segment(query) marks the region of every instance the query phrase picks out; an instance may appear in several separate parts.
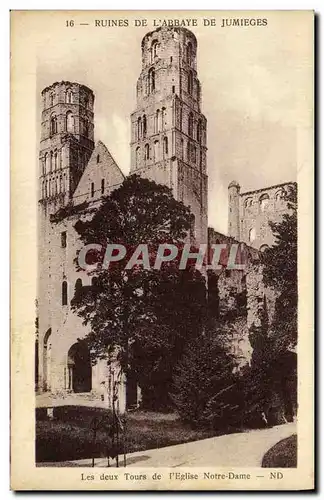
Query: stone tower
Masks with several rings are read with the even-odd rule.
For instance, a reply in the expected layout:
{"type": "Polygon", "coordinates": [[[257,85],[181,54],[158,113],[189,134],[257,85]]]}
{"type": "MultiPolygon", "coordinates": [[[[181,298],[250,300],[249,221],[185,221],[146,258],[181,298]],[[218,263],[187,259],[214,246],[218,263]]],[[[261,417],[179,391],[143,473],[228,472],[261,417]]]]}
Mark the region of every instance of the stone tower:
{"type": "Polygon", "coordinates": [[[228,187],[228,205],[229,209],[228,216],[228,235],[240,241],[240,185],[236,181],[232,181],[228,187]]]}
{"type": "Polygon", "coordinates": [[[41,131],[39,157],[39,196],[38,219],[38,289],[39,337],[38,353],[39,365],[39,376],[38,389],[43,390],[49,390],[52,385],[50,381],[54,375],[53,369],[50,376],[49,369],[51,365],[50,359],[54,348],[54,337],[57,333],[58,325],[67,319],[67,307],[61,306],[61,293],[62,283],[68,284],[68,259],[72,250],[71,240],[67,243],[71,229],[68,222],[64,222],[59,226],[51,223],[51,215],[61,208],[72,202],[72,196],[92,153],[94,146],[94,123],[93,118],[94,94],[90,89],[80,84],[62,81],[55,83],[42,91],[41,131]]]}
{"type": "Polygon", "coordinates": [[[48,213],[68,203],[71,198],[94,148],[94,125],[93,118],[94,94],[90,89],[81,84],[62,81],[55,83],[42,91],[42,112],[41,137],[39,158],[40,164],[40,189],[39,198],[48,213]]]}
{"type": "Polygon", "coordinates": [[[142,41],[142,69],[137,82],[137,106],[131,117],[131,173],[136,173],[171,188],[175,198],[191,208],[195,222],[191,236],[198,243],[207,243],[207,202],[206,129],[206,118],[201,112],[201,87],[197,74],[197,40],[193,33],[183,28],[160,28],[145,35],[142,41]]]}

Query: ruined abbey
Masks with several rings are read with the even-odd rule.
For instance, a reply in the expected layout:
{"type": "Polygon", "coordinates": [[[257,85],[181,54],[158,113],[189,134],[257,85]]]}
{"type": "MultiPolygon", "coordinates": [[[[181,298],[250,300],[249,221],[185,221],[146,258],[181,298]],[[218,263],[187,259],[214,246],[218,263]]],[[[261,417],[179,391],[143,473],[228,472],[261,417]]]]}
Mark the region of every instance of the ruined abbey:
{"type": "MultiPolygon", "coordinates": [[[[197,39],[189,29],[178,27],[162,27],[145,35],[141,47],[142,68],[136,84],[137,105],[131,116],[131,134],[130,143],[131,165],[130,174],[134,173],[168,186],[176,199],[190,207],[194,221],[192,238],[199,243],[241,243],[242,252],[250,265],[244,270],[224,270],[216,279],[220,315],[237,309],[239,294],[246,293],[245,313],[238,318],[237,335],[224,340],[237,359],[237,369],[250,361],[252,349],[248,339],[248,329],[259,321],[258,310],[266,299],[270,320],[274,305],[275,292],[264,287],[259,262],[260,252],[275,242],[268,221],[277,221],[288,208],[283,196],[290,183],[263,188],[252,192],[242,192],[239,183],[233,180],[228,187],[228,236],[208,227],[208,189],[207,122],[201,107],[202,88],[197,71],[197,39]]],[[[94,120],[95,93],[83,84],[61,80],[42,90],[41,136],[39,154],[39,204],[38,208],[39,242],[39,272],[37,305],[38,329],[36,343],[36,387],[38,392],[98,394],[103,380],[119,381],[119,402],[121,410],[137,401],[139,394],[138,388],[127,388],[127,382],[118,372],[118,367],[100,362],[91,367],[89,352],[78,339],[86,335],[87,331],[76,314],[71,311],[70,302],[76,288],[91,284],[91,279],[86,273],[77,272],[74,260],[80,244],[74,226],[78,215],[71,215],[58,222],[53,223],[53,216],[61,207],[83,205],[93,209],[99,201],[122,183],[125,177],[109,151],[109,146],[95,139],[94,120]]],[[[210,294],[214,291],[211,283],[210,294]]]]}

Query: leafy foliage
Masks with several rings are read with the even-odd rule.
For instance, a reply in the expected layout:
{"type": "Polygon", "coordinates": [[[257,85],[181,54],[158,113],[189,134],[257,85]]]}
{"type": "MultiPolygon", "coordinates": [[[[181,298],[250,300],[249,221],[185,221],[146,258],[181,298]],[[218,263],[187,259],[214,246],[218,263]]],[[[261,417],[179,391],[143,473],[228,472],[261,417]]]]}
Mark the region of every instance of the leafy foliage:
{"type": "Polygon", "coordinates": [[[216,402],[216,395],[219,395],[227,390],[233,385],[235,378],[232,373],[233,371],[233,360],[228,356],[215,337],[207,335],[203,335],[191,341],[187,347],[182,358],[179,362],[175,371],[173,383],[173,389],[171,397],[176,408],[183,421],[188,422],[194,426],[204,426],[210,424],[215,425],[215,416],[219,416],[217,413],[221,406],[223,399],[221,398],[216,402]]]}
{"type": "MultiPolygon", "coordinates": [[[[164,263],[160,269],[146,269],[139,265],[125,270],[125,261],[119,261],[105,269],[99,266],[91,287],[84,287],[75,294],[72,305],[84,322],[91,330],[86,339],[94,358],[107,358],[109,353],[116,352],[123,371],[135,377],[141,385],[145,407],[165,406],[168,385],[171,381],[173,368],[187,341],[201,331],[206,305],[205,281],[199,272],[189,267],[181,272],[175,262],[164,263]]],[[[121,187],[108,196],[91,220],[79,221],[75,227],[84,244],[99,243],[106,247],[107,243],[122,244],[131,252],[139,243],[148,243],[150,247],[150,263],[154,263],[158,244],[167,242],[180,245],[190,227],[191,217],[189,209],[174,199],[169,189],[137,176],[127,177],[121,187]]]]}
{"type": "Polygon", "coordinates": [[[278,298],[276,302],[276,306],[275,315],[272,327],[272,332],[276,342],[276,350],[283,351],[290,347],[295,347],[297,342],[297,309],[298,301],[297,278],[297,186],[293,185],[285,197],[288,203],[289,213],[283,215],[282,220],[277,223],[270,223],[271,228],[275,237],[275,244],[264,252],[263,258],[264,268],[264,281],[266,285],[274,288],[278,293],[278,298]]]}

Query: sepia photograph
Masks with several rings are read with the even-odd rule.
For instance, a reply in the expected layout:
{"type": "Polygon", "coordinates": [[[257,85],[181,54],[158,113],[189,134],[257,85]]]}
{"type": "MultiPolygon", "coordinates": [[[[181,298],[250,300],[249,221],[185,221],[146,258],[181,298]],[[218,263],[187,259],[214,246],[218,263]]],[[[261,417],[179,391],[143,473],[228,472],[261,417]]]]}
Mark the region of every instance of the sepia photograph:
{"type": "MultiPolygon", "coordinates": [[[[28,489],[16,469],[23,459],[14,448],[22,407],[22,350],[24,343],[29,366],[25,389],[28,424],[28,467],[33,470],[33,489],[70,489],[68,475],[82,489],[303,489],[313,488],[312,418],[312,267],[305,262],[312,250],[313,114],[313,46],[314,14],[310,11],[173,12],[15,11],[11,17],[12,46],[12,93],[17,85],[17,103],[12,97],[13,117],[23,116],[18,97],[31,96],[28,106],[35,123],[30,125],[28,166],[33,242],[32,286],[25,297],[31,318],[24,341],[21,328],[12,326],[13,417],[12,444],[18,489],[28,489]],[[24,91],[17,68],[23,52],[19,25],[30,31],[34,69],[24,91]],[[67,478],[54,486],[53,470],[67,478]]],[[[19,157],[13,165],[15,183],[23,166],[19,157]]]]}

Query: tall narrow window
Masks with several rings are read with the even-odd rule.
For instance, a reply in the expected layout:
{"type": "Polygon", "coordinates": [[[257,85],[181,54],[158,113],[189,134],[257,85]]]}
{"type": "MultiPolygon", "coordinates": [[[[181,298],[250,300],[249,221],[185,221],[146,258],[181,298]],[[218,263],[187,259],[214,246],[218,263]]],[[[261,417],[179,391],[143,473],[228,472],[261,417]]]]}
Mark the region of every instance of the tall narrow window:
{"type": "Polygon", "coordinates": [[[54,104],[54,94],[51,94],[50,97],[50,106],[52,107],[54,104]]]}
{"type": "Polygon", "coordinates": [[[197,136],[197,142],[201,143],[202,135],[202,129],[201,120],[198,120],[197,127],[197,133],[196,138],[197,136]]]}
{"type": "Polygon", "coordinates": [[[191,137],[193,137],[193,116],[192,112],[189,113],[188,124],[188,135],[191,137]]]}
{"type": "Polygon", "coordinates": [[[76,280],[75,287],[76,292],[80,292],[82,288],[83,285],[82,280],[83,279],[79,278],[76,280]]]}
{"type": "Polygon", "coordinates": [[[50,123],[50,131],[51,135],[53,135],[57,133],[57,119],[56,115],[52,115],[50,123]]]}
{"type": "Polygon", "coordinates": [[[179,128],[182,132],[182,118],[183,120],[182,105],[179,110],[179,128]]]}
{"type": "Polygon", "coordinates": [[[155,132],[157,133],[161,130],[160,125],[160,110],[158,109],[156,110],[155,123],[155,132]]]}
{"type": "Polygon", "coordinates": [[[146,115],[144,115],[143,118],[143,135],[144,139],[146,137],[147,127],[146,115]]]}
{"type": "Polygon", "coordinates": [[[191,71],[189,71],[188,76],[188,93],[191,94],[193,93],[193,72],[191,71]]]}
{"type": "Polygon", "coordinates": [[[154,158],[155,162],[159,161],[160,157],[159,159],[159,142],[157,139],[154,143],[154,158]]]}
{"type": "Polygon", "coordinates": [[[164,155],[168,155],[168,138],[166,137],[163,138],[163,143],[164,155]]]}
{"type": "Polygon", "coordinates": [[[101,194],[104,194],[105,188],[105,179],[102,179],[101,182],[101,194]]]}
{"type": "Polygon", "coordinates": [[[56,171],[58,167],[58,155],[56,150],[54,153],[54,171],[56,171]]]}
{"type": "Polygon", "coordinates": [[[73,103],[73,95],[71,90],[69,90],[71,89],[67,90],[66,95],[66,103],[73,103]]]}
{"type": "Polygon", "coordinates": [[[158,54],[157,55],[158,44],[157,40],[155,40],[152,42],[151,51],[151,62],[153,63],[158,54]]]}
{"type": "Polygon", "coordinates": [[[148,160],[149,160],[150,156],[149,151],[149,144],[146,144],[145,147],[145,159],[148,160]]]}
{"type": "Polygon", "coordinates": [[[196,161],[196,157],[197,155],[196,148],[194,145],[192,148],[192,161],[195,165],[196,161]]]}
{"type": "Polygon", "coordinates": [[[165,128],[165,124],[166,108],[164,107],[162,107],[161,116],[161,130],[164,130],[165,128]]]}
{"type": "Polygon", "coordinates": [[[66,248],[67,244],[67,235],[66,231],[62,231],[64,232],[61,232],[61,246],[62,248],[66,248]]]}
{"type": "Polygon", "coordinates": [[[138,117],[137,122],[137,140],[140,140],[141,138],[141,117],[138,117]]]}
{"type": "Polygon", "coordinates": [[[50,155],[50,166],[49,171],[52,172],[53,170],[53,166],[54,162],[53,157],[53,153],[51,150],[50,155]]]}
{"type": "Polygon", "coordinates": [[[73,115],[71,111],[68,111],[66,115],[66,131],[69,132],[74,133],[74,119],[73,115]]]}
{"type": "Polygon", "coordinates": [[[155,89],[155,71],[152,67],[149,71],[148,76],[149,89],[149,93],[152,93],[155,89]]]}
{"type": "Polygon", "coordinates": [[[139,145],[136,149],[135,154],[136,157],[135,158],[136,167],[138,167],[140,164],[140,148],[139,145]]]}
{"type": "Polygon", "coordinates": [[[62,306],[67,305],[68,301],[68,296],[67,283],[68,282],[64,281],[62,283],[62,306]]]}
{"type": "Polygon", "coordinates": [[[191,157],[191,145],[189,141],[188,140],[187,146],[187,150],[186,154],[187,158],[187,163],[190,163],[191,157]]]}
{"type": "Polygon", "coordinates": [[[92,181],[91,186],[91,197],[95,196],[94,195],[94,184],[92,181]]]}
{"type": "Polygon", "coordinates": [[[42,174],[45,175],[46,175],[47,171],[48,157],[48,153],[45,153],[42,165],[42,174]]]}
{"type": "Polygon", "coordinates": [[[98,153],[96,160],[97,164],[100,162],[100,156],[98,153]]]}
{"type": "Polygon", "coordinates": [[[181,158],[184,159],[184,141],[182,137],[181,140],[181,158]]]}
{"type": "Polygon", "coordinates": [[[187,45],[186,50],[186,54],[187,64],[190,65],[191,65],[192,61],[192,45],[190,41],[187,45]]]}
{"type": "Polygon", "coordinates": [[[173,85],[172,88],[172,92],[174,95],[175,91],[175,85],[173,85]]]}

